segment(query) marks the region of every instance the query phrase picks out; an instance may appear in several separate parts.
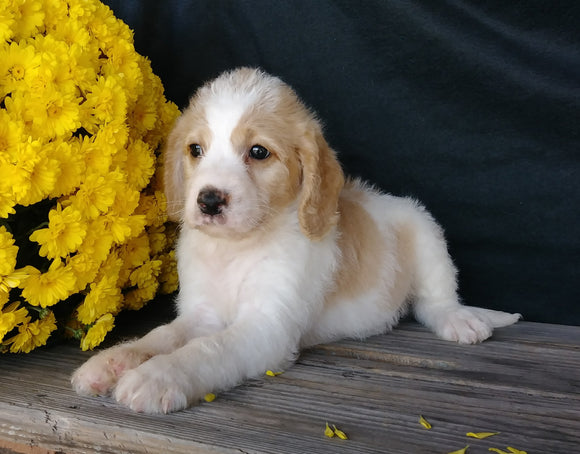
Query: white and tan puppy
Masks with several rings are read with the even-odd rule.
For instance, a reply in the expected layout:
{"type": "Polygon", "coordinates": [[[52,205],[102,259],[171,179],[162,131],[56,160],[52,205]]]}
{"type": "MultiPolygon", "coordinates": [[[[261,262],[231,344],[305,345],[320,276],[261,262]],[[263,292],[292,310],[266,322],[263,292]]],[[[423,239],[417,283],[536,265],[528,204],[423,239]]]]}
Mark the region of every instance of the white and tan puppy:
{"type": "Polygon", "coordinates": [[[345,180],[339,163],[323,137],[320,123],[283,81],[257,70],[243,68],[226,73],[199,89],[169,136],[165,160],[165,183],[169,215],[182,224],[177,250],[180,285],[177,303],[180,315],[171,323],[153,330],[143,338],[102,351],[77,370],[71,381],[79,394],[113,394],[116,400],[136,411],[152,413],[178,411],[199,400],[208,392],[227,389],[268,369],[280,369],[293,360],[300,348],[346,337],[361,338],[390,330],[410,306],[416,318],[445,340],[474,344],[491,336],[493,328],[515,324],[519,315],[460,305],[457,294],[456,270],[448,253],[441,228],[416,201],[382,194],[359,181],[345,180]]]}

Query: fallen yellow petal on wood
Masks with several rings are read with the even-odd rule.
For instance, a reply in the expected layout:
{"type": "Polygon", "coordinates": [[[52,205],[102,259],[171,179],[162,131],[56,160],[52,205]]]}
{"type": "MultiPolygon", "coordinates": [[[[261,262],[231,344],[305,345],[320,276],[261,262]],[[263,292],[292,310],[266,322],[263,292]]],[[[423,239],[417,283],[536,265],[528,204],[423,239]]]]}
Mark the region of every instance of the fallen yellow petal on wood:
{"type": "Polygon", "coordinates": [[[204,396],[204,400],[207,402],[211,402],[215,400],[216,399],[216,395],[213,393],[209,393],[204,396]]]}
{"type": "Polygon", "coordinates": [[[266,375],[271,377],[275,377],[282,374],[284,372],[275,372],[271,370],[267,370],[266,373],[266,375]]]}
{"type": "Polygon", "coordinates": [[[324,435],[330,438],[334,437],[335,435],[334,431],[329,427],[328,422],[326,422],[326,428],[324,432],[324,435]]]}
{"type": "Polygon", "coordinates": [[[428,430],[432,428],[432,426],[421,414],[419,420],[419,421],[422,426],[428,430]]]}
{"type": "Polygon", "coordinates": [[[516,454],[527,454],[527,452],[522,450],[521,450],[508,446],[507,448],[511,453],[516,454]]]}
{"type": "Polygon", "coordinates": [[[447,454],[466,454],[467,451],[469,447],[469,445],[466,446],[466,447],[459,450],[454,451],[447,454]]]}
{"type": "Polygon", "coordinates": [[[348,440],[348,436],[341,430],[336,427],[337,426],[333,424],[331,429],[327,421],[326,423],[326,427],[324,433],[324,435],[330,438],[332,438],[335,436],[343,440],[348,440]]]}
{"type": "Polygon", "coordinates": [[[336,425],[333,425],[334,433],[337,437],[343,440],[347,440],[348,438],[346,434],[342,431],[337,428],[336,425]]]}
{"type": "Polygon", "coordinates": [[[470,432],[466,433],[466,436],[469,437],[480,439],[484,439],[499,434],[499,432],[481,432],[477,433],[470,432]]]}

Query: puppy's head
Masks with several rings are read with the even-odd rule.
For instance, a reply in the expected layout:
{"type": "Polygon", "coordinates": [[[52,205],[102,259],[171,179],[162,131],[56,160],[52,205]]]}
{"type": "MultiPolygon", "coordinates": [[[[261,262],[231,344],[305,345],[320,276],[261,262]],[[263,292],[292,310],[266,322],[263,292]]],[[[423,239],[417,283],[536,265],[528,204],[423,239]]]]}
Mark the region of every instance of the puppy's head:
{"type": "Polygon", "coordinates": [[[178,120],[167,141],[164,179],[170,219],[182,222],[186,227],[199,229],[213,236],[244,236],[273,222],[278,214],[289,207],[296,206],[302,231],[311,239],[320,239],[336,224],[338,199],[344,180],[341,168],[323,136],[320,124],[289,87],[280,80],[255,69],[241,68],[224,74],[200,88],[192,98],[189,106],[178,120]]]}

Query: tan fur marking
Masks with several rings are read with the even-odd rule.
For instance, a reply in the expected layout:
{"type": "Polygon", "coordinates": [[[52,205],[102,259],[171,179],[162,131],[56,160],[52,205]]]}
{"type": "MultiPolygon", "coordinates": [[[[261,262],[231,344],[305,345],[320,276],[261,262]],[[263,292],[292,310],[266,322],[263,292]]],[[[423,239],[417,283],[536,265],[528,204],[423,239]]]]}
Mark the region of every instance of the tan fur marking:
{"type": "Polygon", "coordinates": [[[204,147],[208,147],[211,139],[211,134],[206,124],[205,117],[199,108],[189,107],[177,121],[168,138],[163,154],[164,160],[163,182],[167,203],[168,218],[173,221],[181,221],[186,196],[184,192],[187,180],[190,176],[191,171],[194,164],[190,159],[188,146],[193,143],[197,143],[204,147]]]}
{"type": "Polygon", "coordinates": [[[299,216],[300,224],[304,234],[313,240],[321,240],[338,221],[338,210],[339,196],[344,185],[344,175],[333,150],[329,147],[324,138],[319,124],[313,119],[309,129],[303,137],[303,145],[299,150],[300,159],[302,163],[303,173],[303,185],[300,199],[299,216]]]}
{"type": "MultiPolygon", "coordinates": [[[[342,253],[342,260],[336,276],[337,287],[334,293],[349,298],[353,298],[378,285],[381,275],[381,265],[384,259],[386,246],[385,241],[374,221],[366,210],[356,201],[341,198],[339,202],[340,219],[338,224],[339,234],[338,244],[342,253]]],[[[332,301],[334,297],[327,300],[332,301]]]]}
{"type": "Polygon", "coordinates": [[[269,205],[274,212],[291,204],[297,197],[302,178],[301,166],[296,151],[297,146],[296,139],[303,134],[298,127],[306,121],[306,112],[302,107],[291,91],[279,87],[279,95],[275,102],[261,102],[254,106],[245,113],[232,133],[231,140],[241,155],[245,155],[252,145],[261,145],[265,147],[272,153],[268,159],[261,161],[255,161],[250,158],[246,158],[250,175],[254,182],[270,195],[269,205]],[[276,167],[277,178],[266,180],[263,176],[276,167]]]}

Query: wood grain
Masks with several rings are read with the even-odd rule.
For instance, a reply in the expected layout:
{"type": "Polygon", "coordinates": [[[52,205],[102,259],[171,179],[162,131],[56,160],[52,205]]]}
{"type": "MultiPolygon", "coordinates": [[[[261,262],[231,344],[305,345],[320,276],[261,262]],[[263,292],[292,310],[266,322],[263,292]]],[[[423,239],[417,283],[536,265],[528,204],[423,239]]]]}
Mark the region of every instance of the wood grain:
{"type": "Polygon", "coordinates": [[[17,452],[120,453],[445,453],[470,445],[469,454],[487,453],[489,447],[505,448],[511,446],[533,453],[579,453],[580,439],[580,327],[523,323],[497,331],[493,338],[480,345],[463,346],[441,341],[415,323],[405,323],[392,333],[360,341],[345,341],[316,347],[304,352],[294,366],[277,377],[260,377],[221,395],[215,400],[178,413],[162,416],[134,414],[107,398],[86,398],[75,395],[69,384],[70,374],[91,354],[79,352],[78,347],[63,345],[21,356],[0,356],[0,446],[17,452]],[[326,421],[337,426],[349,435],[349,440],[329,439],[323,435],[326,421]],[[466,432],[502,432],[485,440],[467,439],[466,432]],[[433,426],[428,431],[419,424],[419,415],[423,415],[433,426]]]}

